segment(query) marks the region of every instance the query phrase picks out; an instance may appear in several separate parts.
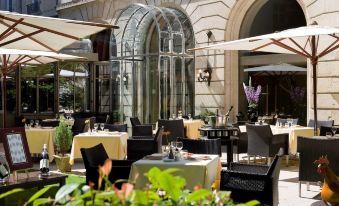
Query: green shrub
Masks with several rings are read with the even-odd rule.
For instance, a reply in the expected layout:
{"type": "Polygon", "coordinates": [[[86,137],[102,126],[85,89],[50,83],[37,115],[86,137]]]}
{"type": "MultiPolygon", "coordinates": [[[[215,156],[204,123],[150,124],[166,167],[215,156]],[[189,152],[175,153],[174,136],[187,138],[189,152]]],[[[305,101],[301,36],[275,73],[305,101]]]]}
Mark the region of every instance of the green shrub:
{"type": "Polygon", "coordinates": [[[101,176],[100,178],[105,180],[105,190],[101,191],[94,190],[91,184],[89,186],[77,183],[66,184],[58,190],[54,198],[40,198],[47,192],[50,187],[46,187],[34,194],[26,204],[31,204],[35,206],[44,205],[67,205],[82,206],[86,205],[95,206],[93,205],[103,206],[107,205],[114,206],[123,206],[127,205],[134,206],[151,206],[155,205],[162,206],[185,206],[196,205],[203,206],[207,205],[222,206],[251,206],[258,205],[259,201],[253,201],[243,204],[234,204],[230,197],[230,192],[222,191],[217,192],[208,189],[204,189],[197,187],[192,191],[184,189],[186,184],[185,179],[179,176],[172,175],[179,169],[169,169],[161,171],[160,169],[155,167],[145,174],[148,177],[150,184],[141,190],[133,189],[134,185],[129,183],[123,183],[121,189],[117,188],[108,181],[108,173],[99,169],[101,176]]]}
{"type": "Polygon", "coordinates": [[[72,144],[72,131],[70,127],[65,123],[65,119],[64,117],[60,117],[60,121],[59,125],[56,129],[56,134],[55,143],[58,151],[64,156],[70,148],[72,144]]]}

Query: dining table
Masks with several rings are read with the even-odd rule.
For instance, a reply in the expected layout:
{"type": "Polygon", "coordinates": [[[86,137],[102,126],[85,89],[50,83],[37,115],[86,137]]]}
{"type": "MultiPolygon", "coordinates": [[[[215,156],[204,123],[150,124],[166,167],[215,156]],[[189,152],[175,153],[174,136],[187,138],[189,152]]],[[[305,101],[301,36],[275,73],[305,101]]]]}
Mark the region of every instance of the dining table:
{"type": "Polygon", "coordinates": [[[132,165],[129,177],[129,181],[135,183],[135,188],[139,189],[143,188],[147,185],[149,181],[145,175],[151,168],[156,167],[162,170],[171,168],[175,168],[180,169],[172,174],[177,175],[182,177],[186,179],[186,189],[194,190],[192,189],[196,186],[200,184],[203,188],[210,189],[214,182],[217,187],[220,183],[220,176],[221,166],[220,159],[218,155],[212,155],[192,154],[189,158],[185,159],[181,159],[177,161],[168,161],[168,159],[161,156],[163,154],[153,154],[135,162],[132,165]]]}
{"type": "Polygon", "coordinates": [[[45,144],[47,144],[47,147],[49,155],[49,161],[51,162],[54,158],[55,151],[54,146],[55,139],[56,133],[56,129],[51,127],[39,127],[35,128],[31,127],[32,128],[27,128],[25,129],[26,137],[29,149],[31,154],[40,154],[42,151],[44,143],[45,144]]]}
{"type": "MultiPolygon", "coordinates": [[[[271,125],[271,129],[273,134],[277,134],[288,133],[289,135],[289,154],[294,155],[298,154],[297,153],[297,138],[298,136],[309,137],[313,137],[314,135],[314,128],[312,127],[306,127],[297,125],[291,126],[279,126],[271,125]]],[[[240,126],[239,127],[240,131],[242,132],[246,132],[246,126],[242,126],[244,125],[240,126]]]]}
{"type": "Polygon", "coordinates": [[[70,159],[70,164],[73,165],[75,159],[81,159],[82,157],[80,149],[83,148],[89,148],[101,143],[102,143],[110,159],[125,159],[127,152],[127,145],[128,133],[124,132],[113,132],[99,131],[97,132],[85,133],[81,133],[75,136],[74,136],[72,144],[70,159]]]}
{"type": "Polygon", "coordinates": [[[199,129],[200,128],[204,125],[203,121],[199,119],[198,121],[198,119],[192,120],[194,119],[190,119],[188,120],[184,120],[184,127],[186,130],[186,137],[192,139],[199,139],[201,136],[199,129]]]}

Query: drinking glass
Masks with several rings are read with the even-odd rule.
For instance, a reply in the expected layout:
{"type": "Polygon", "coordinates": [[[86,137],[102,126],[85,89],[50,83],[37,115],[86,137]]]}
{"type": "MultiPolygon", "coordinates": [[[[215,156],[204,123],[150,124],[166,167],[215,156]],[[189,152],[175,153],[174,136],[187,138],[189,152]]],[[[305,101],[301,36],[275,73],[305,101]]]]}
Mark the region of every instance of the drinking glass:
{"type": "Polygon", "coordinates": [[[335,127],[333,127],[331,128],[333,136],[335,136],[336,132],[337,132],[337,128],[335,127]]]}
{"type": "Polygon", "coordinates": [[[39,127],[39,120],[35,120],[35,126],[38,127],[39,127]]]}
{"type": "Polygon", "coordinates": [[[171,147],[175,150],[177,149],[177,142],[176,141],[172,141],[171,143],[171,147]]]}
{"type": "Polygon", "coordinates": [[[188,117],[188,119],[191,120],[191,114],[189,112],[188,117]]]}
{"type": "Polygon", "coordinates": [[[96,133],[98,128],[98,123],[94,123],[94,129],[96,133]]]}
{"type": "Polygon", "coordinates": [[[104,123],[100,123],[100,128],[103,132],[104,130],[104,123]]]}

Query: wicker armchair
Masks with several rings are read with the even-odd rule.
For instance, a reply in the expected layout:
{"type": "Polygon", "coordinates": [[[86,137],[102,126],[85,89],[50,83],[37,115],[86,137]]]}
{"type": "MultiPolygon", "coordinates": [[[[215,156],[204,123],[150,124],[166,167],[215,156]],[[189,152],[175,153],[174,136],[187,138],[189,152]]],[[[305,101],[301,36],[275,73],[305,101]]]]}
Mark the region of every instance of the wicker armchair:
{"type": "MultiPolygon", "coordinates": [[[[331,127],[334,125],[334,120],[318,120],[317,123],[317,128],[320,128],[320,126],[331,127]]],[[[312,119],[310,119],[307,125],[309,127],[314,127],[315,121],[312,119]]]]}
{"type": "Polygon", "coordinates": [[[146,156],[155,153],[161,153],[162,151],[162,134],[164,129],[163,127],[159,127],[155,136],[154,139],[128,139],[127,142],[127,159],[132,160],[137,160],[141,159],[146,156]]]}
{"type": "Polygon", "coordinates": [[[127,132],[127,124],[106,124],[105,122],[104,127],[104,129],[108,129],[110,131],[116,131],[123,132],[127,132]]]}
{"type": "Polygon", "coordinates": [[[280,156],[276,155],[271,165],[270,166],[264,165],[249,164],[235,163],[231,163],[229,170],[221,170],[221,177],[220,190],[231,191],[231,198],[236,202],[246,202],[255,199],[259,201],[264,205],[270,205],[274,206],[278,205],[278,200],[279,196],[278,191],[278,181],[280,172],[280,168],[281,160],[280,156]]]}
{"type": "Polygon", "coordinates": [[[314,164],[314,161],[318,159],[321,155],[326,155],[330,163],[330,167],[335,174],[339,175],[339,164],[337,164],[339,161],[339,138],[330,138],[320,136],[308,138],[306,137],[298,137],[297,142],[297,152],[299,152],[300,163],[299,164],[299,196],[301,196],[301,182],[308,182],[314,182],[323,181],[323,177],[317,173],[317,165],[314,164]]]}
{"type": "Polygon", "coordinates": [[[153,125],[149,124],[141,124],[141,123],[138,117],[131,117],[130,120],[132,127],[132,138],[135,139],[152,139],[153,137],[153,125]]]}
{"type": "Polygon", "coordinates": [[[191,153],[202,154],[216,154],[220,156],[221,156],[221,140],[220,138],[214,139],[193,139],[183,138],[179,138],[176,140],[183,142],[183,149],[186,150],[191,153]]]}
{"type": "MultiPolygon", "coordinates": [[[[101,143],[91,148],[80,148],[86,171],[86,183],[87,185],[90,181],[94,183],[94,188],[98,190],[98,176],[99,178],[98,169],[99,164],[100,166],[104,164],[105,160],[109,158],[103,145],[101,143]]],[[[131,166],[134,161],[128,160],[112,160],[112,168],[111,172],[109,176],[109,180],[113,183],[117,180],[122,179],[128,179],[131,166]]],[[[116,186],[120,187],[121,183],[120,183],[116,186]]]]}
{"type": "Polygon", "coordinates": [[[246,129],[248,137],[248,150],[247,152],[249,156],[253,156],[272,157],[279,152],[282,147],[283,151],[283,154],[286,155],[286,163],[288,166],[289,155],[288,157],[289,147],[289,138],[288,133],[284,134],[277,134],[273,135],[271,130],[270,125],[256,125],[246,124],[246,129]]]}
{"type": "Polygon", "coordinates": [[[163,126],[164,128],[164,134],[166,138],[166,139],[163,140],[163,144],[166,145],[170,142],[173,141],[175,141],[179,136],[179,138],[183,138],[185,137],[184,133],[184,126],[183,119],[169,120],[160,120],[159,118],[158,122],[158,126],[160,127],[163,126]]]}

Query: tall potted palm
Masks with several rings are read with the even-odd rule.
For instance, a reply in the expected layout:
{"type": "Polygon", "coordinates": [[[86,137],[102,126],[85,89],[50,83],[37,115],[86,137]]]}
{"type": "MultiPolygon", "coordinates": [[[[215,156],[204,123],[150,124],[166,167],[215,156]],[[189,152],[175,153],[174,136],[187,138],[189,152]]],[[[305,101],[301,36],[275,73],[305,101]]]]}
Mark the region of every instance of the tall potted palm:
{"type": "Polygon", "coordinates": [[[66,124],[65,119],[64,117],[60,117],[60,121],[59,125],[56,129],[56,135],[55,142],[59,155],[54,155],[55,159],[58,169],[62,172],[70,172],[71,170],[71,166],[69,162],[70,158],[70,155],[66,153],[68,152],[71,146],[72,142],[72,132],[70,127],[66,124]]]}

